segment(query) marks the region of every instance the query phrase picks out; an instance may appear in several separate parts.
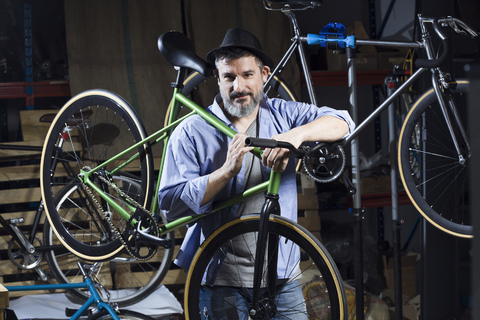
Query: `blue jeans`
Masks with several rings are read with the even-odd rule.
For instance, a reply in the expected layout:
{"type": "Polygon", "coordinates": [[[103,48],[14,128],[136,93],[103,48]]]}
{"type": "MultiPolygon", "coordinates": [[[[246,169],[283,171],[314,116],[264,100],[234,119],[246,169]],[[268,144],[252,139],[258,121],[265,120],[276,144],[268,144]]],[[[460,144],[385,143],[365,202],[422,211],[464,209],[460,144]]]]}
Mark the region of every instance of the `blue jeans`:
{"type": "MultiPolygon", "coordinates": [[[[248,308],[250,303],[253,290],[246,288],[216,286],[214,287],[205,287],[201,288],[199,305],[202,319],[205,320],[235,319],[248,320],[248,308]]],[[[281,293],[275,296],[275,303],[277,310],[277,315],[274,319],[283,319],[307,320],[304,296],[298,281],[292,281],[280,288],[281,293]]]]}

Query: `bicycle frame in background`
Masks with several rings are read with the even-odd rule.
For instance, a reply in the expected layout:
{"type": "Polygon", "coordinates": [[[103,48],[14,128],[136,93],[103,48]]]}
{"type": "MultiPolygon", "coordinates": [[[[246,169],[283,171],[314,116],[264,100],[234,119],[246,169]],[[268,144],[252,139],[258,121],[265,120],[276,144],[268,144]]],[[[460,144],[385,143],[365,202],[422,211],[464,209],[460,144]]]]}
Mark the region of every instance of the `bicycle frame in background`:
{"type": "MultiPolygon", "coordinates": [[[[309,34],[305,37],[299,37],[299,32],[292,12],[284,9],[283,12],[290,16],[294,29],[295,36],[291,48],[297,46],[299,41],[305,42],[310,45],[333,46],[343,48],[347,52],[348,80],[350,113],[357,126],[350,136],[342,144],[343,146],[351,144],[352,174],[352,182],[356,192],[353,196],[353,206],[352,210],[354,221],[355,254],[356,294],[362,297],[363,289],[363,269],[361,223],[364,211],[361,204],[360,173],[358,134],[390,106],[392,107],[389,113],[390,126],[394,126],[393,117],[390,115],[393,111],[393,102],[414,83],[415,83],[426,70],[431,70],[431,81],[434,92],[441,109],[457,154],[459,164],[464,165],[469,157],[469,145],[466,131],[463,126],[454,103],[444,92],[450,90],[450,75],[442,71],[439,67],[450,57],[450,45],[447,38],[438,26],[450,26],[458,33],[468,33],[473,36],[477,36],[477,33],[460,20],[450,17],[438,19],[417,15],[422,35],[421,41],[415,42],[404,42],[356,39],[354,35],[346,35],[344,26],[339,27],[340,32],[332,32],[332,28],[336,30],[337,24],[329,24],[318,34],[309,34]],[[356,63],[355,49],[359,46],[373,46],[406,48],[426,51],[426,59],[420,59],[416,61],[417,70],[393,92],[389,92],[389,96],[363,121],[359,121],[357,111],[356,63]],[[443,51],[440,57],[435,56],[431,37],[428,33],[427,28],[428,23],[432,25],[435,33],[442,41],[443,51]],[[453,130],[453,120],[458,130],[453,130]],[[463,144],[467,149],[466,153],[462,148],[463,144]],[[450,109],[453,119],[449,115],[450,109]]],[[[398,195],[392,193],[392,219],[394,224],[399,221],[397,209],[398,205],[398,195]]],[[[397,182],[396,173],[397,163],[394,158],[391,162],[391,177],[392,191],[397,190],[397,182]]],[[[314,95],[309,73],[305,66],[305,59],[300,59],[304,72],[308,90],[310,96],[314,95]]],[[[400,243],[394,243],[396,253],[395,262],[397,269],[400,262],[400,243]]],[[[363,308],[363,299],[357,299],[357,315],[363,308]]],[[[396,287],[401,288],[401,279],[396,271],[396,287]]],[[[396,292],[396,304],[401,305],[401,294],[396,292]]],[[[421,213],[425,216],[413,199],[406,185],[407,193],[421,213]]],[[[390,141],[396,141],[395,133],[390,131],[390,141]]],[[[400,234],[398,226],[393,232],[400,234]]],[[[285,56],[289,58],[291,54],[289,50],[285,56]]],[[[284,65],[285,58],[279,63],[284,65]]],[[[300,45],[299,53],[303,52],[300,45]]],[[[400,238],[394,234],[394,239],[400,238]]],[[[438,224],[433,224],[441,229],[438,224]]],[[[402,182],[405,182],[402,175],[402,182]]],[[[425,184],[423,188],[425,193],[425,184]]]]}
{"type": "Polygon", "coordinates": [[[88,264],[83,265],[81,262],[76,263],[83,275],[83,283],[77,283],[52,284],[19,286],[7,286],[6,289],[10,291],[52,290],[65,289],[88,289],[91,295],[81,306],[78,310],[72,310],[66,309],[66,315],[71,316],[69,320],[76,320],[89,313],[89,318],[97,313],[106,312],[111,316],[111,319],[120,320],[119,315],[121,314],[130,315],[130,319],[141,319],[148,320],[153,319],[145,315],[133,313],[131,311],[125,310],[120,311],[117,306],[109,301],[109,294],[97,280],[96,281],[95,274],[98,269],[98,262],[92,265],[88,264]],[[97,288],[101,288],[105,291],[104,293],[107,297],[107,301],[105,302],[97,288]],[[88,309],[94,306],[93,313],[88,309]]]}

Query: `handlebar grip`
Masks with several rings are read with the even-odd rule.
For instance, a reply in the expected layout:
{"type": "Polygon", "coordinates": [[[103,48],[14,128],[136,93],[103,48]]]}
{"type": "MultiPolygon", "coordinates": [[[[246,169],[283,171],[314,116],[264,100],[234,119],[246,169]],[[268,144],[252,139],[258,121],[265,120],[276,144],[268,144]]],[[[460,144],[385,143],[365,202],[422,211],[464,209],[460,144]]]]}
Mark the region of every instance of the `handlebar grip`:
{"type": "Polygon", "coordinates": [[[417,59],[415,63],[416,67],[419,68],[435,68],[441,65],[450,57],[451,53],[451,47],[450,43],[448,39],[443,39],[442,42],[443,51],[441,55],[438,59],[431,60],[425,59],[417,59]]]}
{"type": "Polygon", "coordinates": [[[278,143],[277,141],[273,139],[269,139],[257,138],[247,137],[245,140],[245,142],[246,146],[250,146],[268,148],[274,148],[278,147],[278,143]]]}

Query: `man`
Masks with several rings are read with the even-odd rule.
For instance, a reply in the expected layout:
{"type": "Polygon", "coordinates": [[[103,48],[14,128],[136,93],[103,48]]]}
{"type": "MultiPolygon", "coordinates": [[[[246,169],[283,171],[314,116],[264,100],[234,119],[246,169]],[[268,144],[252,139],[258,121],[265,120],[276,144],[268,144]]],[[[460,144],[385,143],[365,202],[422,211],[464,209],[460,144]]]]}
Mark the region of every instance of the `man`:
{"type": "MultiPolygon", "coordinates": [[[[326,107],[319,108],[313,105],[268,98],[263,93],[263,85],[274,62],[263,52],[258,39],[246,30],[236,28],[228,30],[221,45],[207,54],[208,61],[216,67],[216,75],[220,92],[207,110],[238,133],[231,140],[198,116],[189,117],[176,128],[168,144],[159,194],[160,208],[165,210],[168,218],[172,219],[188,215],[209,213],[213,203],[232,196],[267,179],[271,170],[283,172],[279,193],[282,216],[296,221],[297,207],[295,169],[294,161],[289,161],[290,153],[284,149],[264,149],[262,160],[258,160],[249,153],[253,148],[244,146],[245,137],[252,136],[286,141],[298,148],[303,142],[334,141],[340,140],[353,130],[354,124],[346,111],[339,111],[326,107]]],[[[264,202],[264,195],[260,194],[244,202],[207,217],[189,228],[175,263],[184,269],[188,268],[192,258],[200,244],[220,225],[243,214],[259,213],[264,202]]],[[[235,284],[219,274],[215,279],[205,279],[206,284],[213,286],[222,296],[235,295],[238,303],[249,304],[248,298],[235,288],[235,284]]],[[[206,315],[212,318],[216,301],[209,301],[210,289],[200,303],[206,315]]],[[[298,299],[304,299],[298,285],[292,295],[286,298],[285,305],[290,300],[298,304],[298,299]]],[[[241,277],[248,278],[254,266],[244,263],[241,277]]],[[[228,270],[228,258],[223,262],[222,269],[228,270]]],[[[243,256],[244,261],[250,261],[248,256],[243,256]]]]}

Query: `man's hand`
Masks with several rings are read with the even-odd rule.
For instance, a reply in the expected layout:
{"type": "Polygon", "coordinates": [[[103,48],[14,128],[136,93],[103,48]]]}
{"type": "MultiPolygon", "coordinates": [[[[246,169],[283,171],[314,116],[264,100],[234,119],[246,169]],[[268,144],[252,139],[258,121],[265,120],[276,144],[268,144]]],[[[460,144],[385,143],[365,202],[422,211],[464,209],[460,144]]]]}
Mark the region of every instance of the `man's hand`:
{"type": "Polygon", "coordinates": [[[248,136],[244,133],[238,133],[233,138],[228,148],[226,160],[222,167],[221,167],[210,174],[205,194],[201,204],[202,206],[209,202],[226,186],[229,181],[239,173],[242,167],[243,159],[245,154],[253,149],[253,147],[245,147],[245,140],[248,136]]]}
{"type": "MultiPolygon", "coordinates": [[[[286,169],[291,153],[288,149],[280,148],[274,148],[272,149],[268,148],[264,148],[262,162],[264,166],[271,167],[274,171],[278,172],[282,172],[286,169]]],[[[298,148],[302,142],[297,135],[295,135],[293,131],[288,131],[288,132],[276,135],[271,138],[278,141],[282,141],[291,143],[294,147],[298,148]]]]}
{"type": "Polygon", "coordinates": [[[244,133],[237,133],[233,138],[228,148],[227,157],[225,162],[221,169],[232,178],[237,175],[240,171],[242,166],[243,160],[244,155],[249,151],[253,150],[253,147],[249,147],[245,146],[245,140],[248,136],[244,133]]]}

